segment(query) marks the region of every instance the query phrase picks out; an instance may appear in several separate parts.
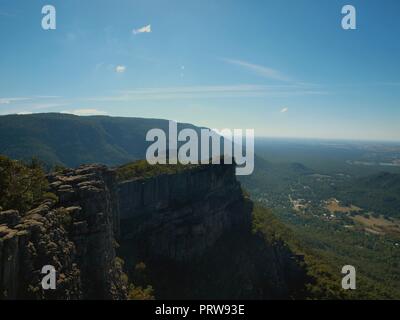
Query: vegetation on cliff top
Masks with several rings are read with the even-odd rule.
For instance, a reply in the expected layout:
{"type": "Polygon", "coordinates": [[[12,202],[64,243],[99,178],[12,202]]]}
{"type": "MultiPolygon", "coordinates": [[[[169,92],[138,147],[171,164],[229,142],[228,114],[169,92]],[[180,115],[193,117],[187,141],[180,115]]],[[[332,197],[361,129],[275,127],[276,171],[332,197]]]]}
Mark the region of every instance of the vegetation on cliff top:
{"type": "Polygon", "coordinates": [[[7,210],[12,209],[24,212],[30,209],[34,206],[38,204],[45,198],[52,195],[46,193],[48,187],[48,183],[41,165],[38,161],[33,159],[28,164],[24,164],[20,161],[12,160],[4,156],[0,156],[0,208],[3,210],[7,210]]]}
{"type": "Polygon", "coordinates": [[[119,181],[128,180],[138,178],[148,178],[162,174],[174,174],[199,166],[197,165],[191,165],[175,164],[177,165],[167,164],[162,165],[158,164],[154,165],[149,164],[146,160],[140,160],[123,165],[117,168],[117,176],[119,181]]]}

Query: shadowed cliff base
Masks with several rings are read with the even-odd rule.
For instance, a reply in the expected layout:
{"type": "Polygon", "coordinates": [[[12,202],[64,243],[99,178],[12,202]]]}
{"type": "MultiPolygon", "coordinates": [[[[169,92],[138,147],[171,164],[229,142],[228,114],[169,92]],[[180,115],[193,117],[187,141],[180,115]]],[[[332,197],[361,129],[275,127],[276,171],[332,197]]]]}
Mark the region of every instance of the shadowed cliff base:
{"type": "Polygon", "coordinates": [[[119,252],[125,259],[130,278],[138,285],[144,288],[151,284],[154,292],[156,299],[246,299],[303,299],[307,297],[305,284],[310,281],[296,256],[282,243],[268,245],[261,235],[253,234],[243,228],[236,228],[225,233],[203,255],[192,261],[182,262],[164,258],[158,258],[133,255],[131,242],[123,242],[119,252]]]}

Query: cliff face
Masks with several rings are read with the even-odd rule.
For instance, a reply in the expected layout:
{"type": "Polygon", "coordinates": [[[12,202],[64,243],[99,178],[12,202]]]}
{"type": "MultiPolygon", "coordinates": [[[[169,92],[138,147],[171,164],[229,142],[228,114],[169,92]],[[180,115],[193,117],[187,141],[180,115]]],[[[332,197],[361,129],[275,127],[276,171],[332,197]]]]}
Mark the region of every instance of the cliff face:
{"type": "Polygon", "coordinates": [[[305,278],[296,258],[282,242],[267,243],[262,235],[252,233],[252,202],[244,197],[240,184],[236,179],[234,165],[209,165],[194,168],[173,174],[160,175],[149,178],[140,178],[120,183],[118,189],[121,223],[121,254],[130,270],[140,262],[144,262],[147,267],[146,277],[149,281],[140,285],[152,284],[158,298],[171,299],[278,299],[301,297],[305,278]]]}
{"type": "Polygon", "coordinates": [[[146,179],[137,179],[123,182],[119,186],[119,197],[121,220],[121,234],[123,241],[131,240],[131,244],[140,244],[137,249],[141,254],[154,257],[163,257],[178,261],[189,261],[199,257],[218,240],[223,233],[237,226],[250,229],[251,219],[251,203],[244,200],[239,182],[235,179],[234,165],[214,165],[210,166],[202,166],[175,174],[165,174],[146,179]]]}
{"type": "Polygon", "coordinates": [[[118,202],[115,192],[116,188],[115,173],[102,166],[88,166],[72,170],[67,170],[61,174],[49,176],[50,187],[59,199],[57,205],[52,201],[47,201],[32,211],[22,214],[15,211],[0,212],[0,296],[11,299],[20,298],[97,299],[111,299],[124,298],[126,294],[124,284],[121,280],[122,271],[115,258],[115,235],[119,230],[118,202]],[[40,283],[43,276],[40,272],[44,265],[53,265],[57,273],[57,290],[42,290],[40,283]]]}
{"type": "Polygon", "coordinates": [[[90,165],[53,174],[48,177],[52,193],[57,194],[58,200],[47,200],[33,210],[23,213],[12,210],[0,212],[0,299],[125,299],[127,295],[126,280],[120,259],[116,258],[116,253],[126,261],[125,271],[129,272],[138,262],[145,262],[148,267],[148,281],[154,286],[157,298],[225,298],[286,298],[291,296],[293,282],[297,284],[302,275],[291,253],[281,244],[268,245],[259,237],[251,232],[252,203],[244,197],[233,165],[218,165],[200,166],[177,173],[158,175],[148,179],[140,178],[117,183],[115,171],[99,165],[90,165]],[[43,290],[41,286],[43,265],[53,265],[57,273],[57,290],[43,290]],[[122,246],[117,251],[116,240],[122,246]]]}
{"type": "Polygon", "coordinates": [[[116,190],[115,172],[103,166],[88,166],[75,170],[68,171],[61,175],[54,175],[49,178],[52,188],[60,200],[60,204],[73,209],[71,232],[71,239],[75,244],[77,261],[80,268],[84,298],[100,298],[104,299],[119,298],[124,296],[123,284],[119,277],[121,272],[118,268],[115,258],[116,238],[119,232],[119,211],[116,190]]]}

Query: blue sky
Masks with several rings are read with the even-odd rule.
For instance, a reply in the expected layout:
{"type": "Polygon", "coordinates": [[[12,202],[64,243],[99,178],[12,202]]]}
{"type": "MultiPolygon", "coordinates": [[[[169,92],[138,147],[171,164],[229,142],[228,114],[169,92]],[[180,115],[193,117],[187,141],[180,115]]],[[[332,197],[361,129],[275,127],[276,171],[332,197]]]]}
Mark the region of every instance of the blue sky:
{"type": "Polygon", "coordinates": [[[67,112],[84,115],[91,114],[104,114],[116,116],[149,117],[164,118],[216,128],[254,128],[257,136],[302,137],[392,140],[400,140],[400,18],[400,2],[396,0],[346,0],[270,0],[143,0],[92,0],[44,1],[0,0],[0,114],[40,112],[67,112]],[[353,4],[357,11],[357,30],[342,30],[341,25],[341,8],[346,4],[353,4]],[[57,12],[57,30],[45,31],[41,28],[42,7],[47,4],[55,5],[57,12]],[[151,32],[132,32],[150,24],[151,32]]]}

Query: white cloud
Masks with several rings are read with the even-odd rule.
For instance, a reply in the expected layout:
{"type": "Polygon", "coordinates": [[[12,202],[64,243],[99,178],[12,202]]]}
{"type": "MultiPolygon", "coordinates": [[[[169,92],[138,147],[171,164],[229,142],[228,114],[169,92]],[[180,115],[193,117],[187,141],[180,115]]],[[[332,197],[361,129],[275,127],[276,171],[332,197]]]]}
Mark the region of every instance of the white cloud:
{"type": "Polygon", "coordinates": [[[286,107],[282,108],[280,112],[283,113],[289,112],[287,111],[290,110],[286,107]]]}
{"type": "Polygon", "coordinates": [[[98,115],[107,115],[107,112],[98,110],[96,109],[76,109],[78,110],[67,111],[63,111],[60,113],[72,114],[80,116],[98,115]]]}
{"type": "Polygon", "coordinates": [[[131,32],[135,35],[142,33],[151,33],[151,25],[147,25],[140,28],[136,29],[135,29],[131,32]]]}
{"type": "Polygon", "coordinates": [[[120,65],[118,65],[117,67],[116,65],[115,72],[120,73],[124,73],[126,70],[126,66],[120,65]]]}
{"type": "Polygon", "coordinates": [[[224,61],[231,64],[244,68],[257,74],[263,77],[281,81],[290,82],[291,80],[290,78],[276,70],[263,66],[250,63],[245,61],[232,59],[221,59],[224,61]]]}
{"type": "Polygon", "coordinates": [[[28,115],[33,113],[29,111],[20,111],[22,112],[18,112],[17,115],[28,115]]]}

